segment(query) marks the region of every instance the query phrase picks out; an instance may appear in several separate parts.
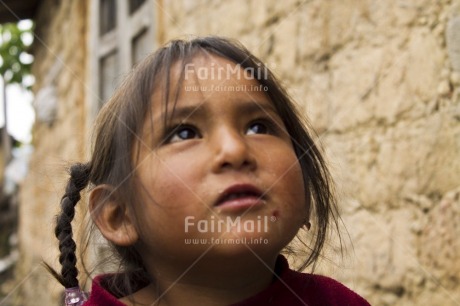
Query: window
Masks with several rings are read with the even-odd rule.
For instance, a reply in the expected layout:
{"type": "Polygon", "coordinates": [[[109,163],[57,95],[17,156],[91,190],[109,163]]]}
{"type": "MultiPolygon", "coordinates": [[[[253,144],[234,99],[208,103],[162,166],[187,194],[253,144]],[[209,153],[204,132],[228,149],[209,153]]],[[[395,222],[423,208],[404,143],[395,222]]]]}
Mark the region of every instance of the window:
{"type": "Polygon", "coordinates": [[[146,0],[129,0],[129,13],[131,14],[137,10],[145,1],[146,0]]]}
{"type": "Polygon", "coordinates": [[[153,0],[96,0],[90,2],[90,37],[88,49],[89,64],[88,77],[90,88],[87,95],[87,100],[89,104],[88,115],[88,124],[90,124],[101,107],[110,97],[125,74],[130,70],[132,66],[154,50],[154,11],[155,5],[153,0]]]}
{"type": "Polygon", "coordinates": [[[107,101],[110,97],[112,93],[115,89],[115,82],[119,68],[117,64],[118,62],[118,54],[116,50],[106,55],[100,59],[99,67],[100,72],[99,81],[100,79],[99,86],[100,86],[99,91],[100,101],[107,101]]]}
{"type": "Polygon", "coordinates": [[[147,31],[143,31],[136,36],[132,39],[132,63],[135,64],[137,63],[145,57],[149,52],[149,44],[148,33],[147,31]]]}
{"type": "Polygon", "coordinates": [[[116,1],[114,0],[101,0],[100,4],[99,17],[100,24],[99,25],[99,35],[102,36],[108,32],[116,28],[116,1]]]}

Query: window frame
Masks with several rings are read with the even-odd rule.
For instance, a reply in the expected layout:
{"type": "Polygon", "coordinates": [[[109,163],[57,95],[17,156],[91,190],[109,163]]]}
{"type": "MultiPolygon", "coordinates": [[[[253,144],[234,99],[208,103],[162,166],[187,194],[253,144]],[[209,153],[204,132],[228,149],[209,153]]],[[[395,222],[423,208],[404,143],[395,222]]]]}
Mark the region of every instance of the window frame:
{"type": "Polygon", "coordinates": [[[87,113],[87,128],[91,126],[102,105],[107,101],[101,101],[101,69],[100,64],[102,59],[113,52],[118,52],[118,73],[114,79],[118,84],[123,76],[130,71],[133,65],[133,48],[132,43],[134,39],[144,32],[148,43],[152,46],[150,52],[154,50],[156,45],[155,29],[156,31],[155,0],[147,0],[134,12],[130,14],[128,1],[124,0],[114,0],[116,4],[116,27],[105,34],[100,36],[100,24],[99,20],[100,12],[101,0],[90,1],[89,14],[89,21],[87,47],[88,52],[87,57],[87,77],[88,83],[86,97],[87,113]]]}

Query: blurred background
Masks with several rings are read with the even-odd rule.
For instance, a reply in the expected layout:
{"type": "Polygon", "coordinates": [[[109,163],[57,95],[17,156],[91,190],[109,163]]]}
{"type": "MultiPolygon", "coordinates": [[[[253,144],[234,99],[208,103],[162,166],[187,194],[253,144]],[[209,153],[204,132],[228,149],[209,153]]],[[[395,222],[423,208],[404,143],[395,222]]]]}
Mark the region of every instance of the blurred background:
{"type": "MultiPolygon", "coordinates": [[[[460,0],[265,0],[64,0],[0,0],[0,51],[1,97],[0,204],[0,305],[58,305],[62,289],[40,265],[42,259],[57,265],[57,244],[53,234],[53,216],[57,214],[66,179],[65,169],[71,162],[88,160],[91,126],[98,111],[120,81],[135,63],[170,39],[212,34],[236,38],[266,63],[284,83],[316,130],[327,154],[336,183],[343,220],[346,226],[346,254],[342,259],[332,247],[326,253],[318,271],[341,281],[376,305],[460,305],[460,0]]],[[[85,205],[80,205],[78,219],[85,215],[85,205]]]]}

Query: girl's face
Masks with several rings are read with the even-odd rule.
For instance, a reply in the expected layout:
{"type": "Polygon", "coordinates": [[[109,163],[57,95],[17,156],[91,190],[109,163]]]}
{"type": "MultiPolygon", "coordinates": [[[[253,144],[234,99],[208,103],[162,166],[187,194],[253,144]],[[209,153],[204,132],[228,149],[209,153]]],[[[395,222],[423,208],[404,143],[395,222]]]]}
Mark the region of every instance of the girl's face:
{"type": "Polygon", "coordinates": [[[172,112],[180,70],[179,65],[174,66],[171,72],[172,80],[167,125],[165,130],[162,102],[164,91],[158,90],[153,94],[152,112],[145,122],[142,140],[138,143],[139,153],[136,163],[142,202],[142,206],[136,209],[140,239],[141,254],[153,262],[160,263],[170,260],[178,265],[189,263],[205,254],[210,259],[219,259],[259,255],[273,257],[292,240],[308,213],[301,168],[282,120],[258,82],[250,77],[251,73],[238,68],[236,64],[220,57],[208,55],[198,55],[184,69],[184,81],[180,86],[176,106],[172,112]]]}

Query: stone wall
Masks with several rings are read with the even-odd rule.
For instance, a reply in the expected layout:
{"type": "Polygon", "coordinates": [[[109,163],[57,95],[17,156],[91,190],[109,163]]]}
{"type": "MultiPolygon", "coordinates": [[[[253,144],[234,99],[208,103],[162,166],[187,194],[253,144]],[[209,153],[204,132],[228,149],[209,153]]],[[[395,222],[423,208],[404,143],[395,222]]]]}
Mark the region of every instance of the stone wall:
{"type": "MultiPolygon", "coordinates": [[[[347,252],[342,258],[334,251],[334,247],[329,248],[319,270],[342,281],[365,297],[374,305],[458,305],[460,301],[460,158],[460,97],[460,0],[386,0],[285,0],[216,1],[204,0],[161,0],[156,7],[157,38],[160,44],[172,38],[209,34],[222,35],[237,38],[271,67],[286,85],[303,110],[308,114],[326,150],[337,185],[344,225],[342,236],[347,252]]],[[[38,299],[45,305],[55,305],[50,301],[58,296],[60,288],[38,265],[42,258],[55,264],[57,252],[50,216],[57,212],[57,207],[65,182],[63,169],[70,161],[83,159],[88,138],[84,122],[85,62],[88,55],[85,50],[86,36],[87,1],[66,1],[46,0],[41,7],[37,24],[41,41],[37,42],[34,72],[37,77],[36,91],[50,83],[55,85],[58,102],[57,116],[52,124],[37,123],[34,133],[35,152],[30,166],[31,172],[21,190],[20,233],[22,259],[19,274],[21,285],[20,305],[32,305],[38,299]],[[50,81],[48,76],[56,71],[58,75],[50,81]]]]}
{"type": "Polygon", "coordinates": [[[36,38],[34,44],[35,63],[32,71],[36,78],[34,89],[36,94],[44,87],[52,87],[58,103],[54,120],[48,123],[42,122],[38,118],[33,130],[33,144],[35,148],[30,164],[30,173],[21,187],[20,200],[20,213],[19,240],[21,251],[21,259],[18,265],[16,287],[9,288],[16,291],[14,305],[54,305],[63,288],[45,270],[41,265],[42,259],[57,267],[58,248],[54,232],[53,216],[58,213],[59,201],[64,189],[66,177],[65,169],[72,161],[84,159],[86,134],[84,116],[85,71],[86,49],[86,1],[67,1],[45,0],[37,13],[36,26],[36,38]]]}
{"type": "Polygon", "coordinates": [[[164,40],[191,35],[217,34],[237,38],[273,68],[308,115],[327,151],[340,198],[340,205],[347,232],[343,229],[342,235],[347,251],[343,261],[331,248],[321,266],[320,271],[336,277],[367,298],[374,305],[458,305],[460,301],[460,199],[460,109],[459,105],[460,37],[460,1],[333,0],[287,1],[180,1],[164,0],[157,14],[161,14],[158,38],[164,40]]]}

